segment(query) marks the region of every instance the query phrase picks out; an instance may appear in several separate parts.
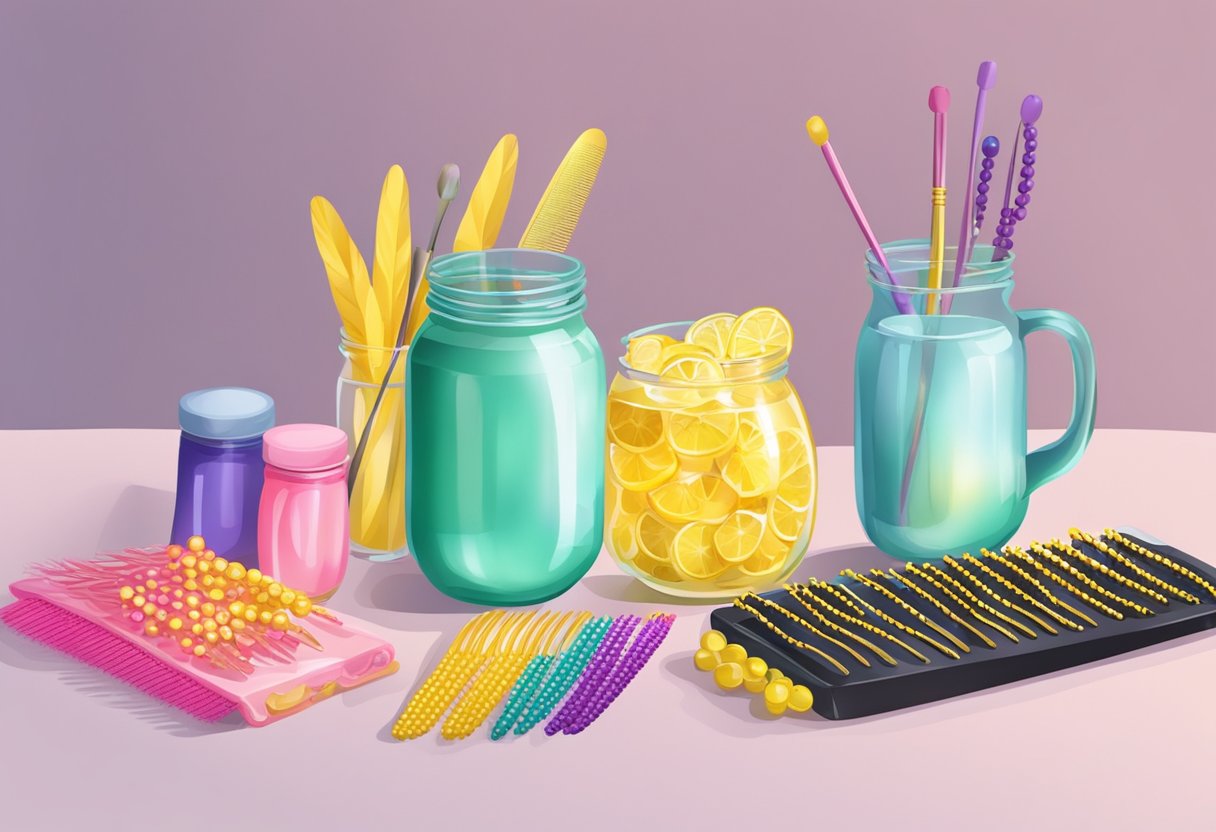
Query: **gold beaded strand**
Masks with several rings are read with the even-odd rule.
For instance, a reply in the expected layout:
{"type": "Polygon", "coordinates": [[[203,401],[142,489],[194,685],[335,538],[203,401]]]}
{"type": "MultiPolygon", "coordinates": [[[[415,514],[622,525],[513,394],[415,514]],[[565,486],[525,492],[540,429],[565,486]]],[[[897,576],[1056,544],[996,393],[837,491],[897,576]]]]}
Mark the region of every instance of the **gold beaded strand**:
{"type": "Polygon", "coordinates": [[[1008,545],[1003,550],[1006,554],[1019,559],[1025,562],[1082,601],[1094,607],[1104,614],[1117,620],[1123,620],[1124,616],[1122,612],[1111,607],[1099,599],[1090,595],[1083,589],[1075,585],[1052,570],[1019,547],[1008,545]]]}
{"type": "MultiPolygon", "coordinates": [[[[1202,577],[1169,559],[1130,540],[1114,530],[1109,528],[1104,530],[1105,536],[1113,540],[1119,545],[1132,552],[1146,559],[1157,563],[1198,585],[1216,598],[1216,587],[1202,577]]],[[[1193,603],[1199,603],[1199,599],[1192,594],[1181,591],[1185,595],[1195,599],[1193,603]]],[[[1150,576],[1156,580],[1161,581],[1150,573],[1144,572],[1144,576],[1150,576]]],[[[1161,583],[1173,590],[1179,591],[1163,581],[1161,583]]],[[[1112,554],[1121,557],[1121,554],[1109,549],[1112,554]]],[[[1129,558],[1126,562],[1131,563],[1129,558]]]]}
{"type": "Polygon", "coordinates": [[[954,577],[932,563],[925,563],[924,567],[945,584],[949,585],[956,590],[972,604],[1013,627],[1023,634],[1036,639],[1039,635],[1030,628],[996,609],[978,597],[954,577]]]}
{"type": "Polygon", "coordinates": [[[891,578],[905,586],[923,599],[929,602],[951,620],[960,626],[966,629],[978,638],[990,649],[996,649],[996,644],[983,633],[955,613],[938,599],[916,584],[906,575],[898,572],[894,569],[890,569],[888,573],[891,578]]]}
{"type": "Polygon", "coordinates": [[[883,650],[869,640],[830,620],[817,608],[811,604],[799,594],[799,588],[795,585],[787,584],[784,588],[790,596],[802,606],[821,624],[854,640],[872,651],[883,661],[892,667],[897,664],[896,660],[883,650]]]}
{"type": "Polygon", "coordinates": [[[797,586],[796,589],[842,619],[886,639],[899,646],[924,663],[929,663],[928,657],[905,642],[877,625],[864,620],[861,616],[866,615],[865,611],[855,605],[850,599],[827,582],[809,578],[807,586],[797,586]],[[827,599],[811,591],[812,587],[817,590],[831,594],[838,601],[858,615],[854,616],[841,610],[827,599]]]}
{"type": "Polygon", "coordinates": [[[964,653],[970,653],[970,646],[939,625],[929,617],[921,613],[910,604],[902,599],[878,579],[886,580],[887,576],[885,572],[876,568],[871,568],[870,573],[869,585],[897,605],[948,640],[964,653]]]}
{"type": "Polygon", "coordinates": [[[748,604],[740,597],[733,600],[733,605],[750,614],[777,636],[790,644],[820,657],[828,662],[843,675],[849,675],[849,670],[836,659],[815,646],[802,641],[786,633],[778,627],[760,611],[748,604]]]}
{"type": "Polygon", "coordinates": [[[1031,541],[1030,548],[1033,552],[1061,570],[1093,592],[1117,603],[1143,616],[1155,615],[1154,611],[1132,600],[1107,589],[1059,555],[1051,551],[1036,541],[1031,541]]]}
{"type": "Polygon", "coordinates": [[[1058,631],[1044,621],[1008,599],[1002,596],[990,587],[951,556],[947,555],[943,559],[945,563],[969,581],[977,588],[998,603],[1030,620],[1050,635],[1057,635],[1058,631]]]}
{"type": "MultiPolygon", "coordinates": [[[[966,552],[962,558],[974,566],[1020,598],[1045,614],[1063,626],[1076,631],[1080,631],[1084,628],[1079,624],[1064,616],[1047,606],[1015,584],[1007,578],[994,570],[982,560],[966,552]]],[[[989,549],[981,548],[981,556],[988,557],[993,554],[989,549]]]]}
{"type": "Polygon", "coordinates": [[[744,598],[753,598],[765,606],[778,612],[801,626],[813,634],[834,644],[848,653],[864,666],[869,667],[870,663],[864,656],[839,640],[819,630],[812,624],[786,608],[753,592],[744,593],[744,598]]]}
{"type": "MultiPolygon", "coordinates": [[[[957,652],[913,627],[907,625],[861,598],[856,592],[846,585],[841,585],[840,589],[849,595],[856,601],[887,623],[895,627],[902,632],[915,637],[947,656],[956,660],[960,658],[957,652]]],[[[859,581],[864,583],[863,576],[856,576],[863,580],[859,581]]],[[[841,574],[844,574],[853,570],[845,570],[841,574]]]]}
{"type": "Polygon", "coordinates": [[[1162,605],[1169,605],[1169,599],[1160,593],[1119,572],[1076,548],[1056,538],[1049,540],[1049,546],[1060,554],[1065,555],[1093,570],[1109,578],[1122,586],[1135,591],[1162,605]]]}
{"type": "Polygon", "coordinates": [[[1063,609],[1094,627],[1098,626],[1097,622],[1090,617],[1084,612],[1068,604],[1054,594],[1036,578],[1017,564],[1000,554],[984,549],[982,553],[984,557],[1004,567],[1035,588],[1054,605],[1063,609]]]}

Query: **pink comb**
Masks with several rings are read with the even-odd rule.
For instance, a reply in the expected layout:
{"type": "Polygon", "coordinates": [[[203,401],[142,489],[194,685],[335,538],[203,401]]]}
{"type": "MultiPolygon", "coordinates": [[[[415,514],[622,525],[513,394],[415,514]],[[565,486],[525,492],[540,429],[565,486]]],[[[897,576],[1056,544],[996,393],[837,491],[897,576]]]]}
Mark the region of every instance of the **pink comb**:
{"type": "MultiPolygon", "coordinates": [[[[397,671],[393,648],[388,642],[335,619],[309,620],[309,629],[321,649],[305,648],[308,654],[297,659],[286,646],[278,658],[257,658],[250,674],[224,672],[133,631],[117,600],[118,585],[87,595],[54,578],[72,568],[71,564],[48,567],[43,576],[17,581],[9,589],[18,600],[0,610],[0,619],[14,630],[111,675],[199,719],[213,722],[238,709],[248,723],[258,727],[299,711],[338,692],[397,671]],[[108,597],[112,591],[115,602],[99,603],[98,597],[108,597]]],[[[126,565],[163,561],[164,549],[127,550],[120,556],[126,565]]]]}

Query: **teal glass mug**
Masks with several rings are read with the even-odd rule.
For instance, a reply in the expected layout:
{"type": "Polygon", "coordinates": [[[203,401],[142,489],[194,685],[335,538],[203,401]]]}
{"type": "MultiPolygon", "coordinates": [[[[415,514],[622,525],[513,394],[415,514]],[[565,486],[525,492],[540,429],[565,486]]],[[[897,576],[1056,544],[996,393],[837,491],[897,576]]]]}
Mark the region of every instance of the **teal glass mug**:
{"type": "MultiPolygon", "coordinates": [[[[865,532],[878,549],[898,558],[917,561],[1004,545],[1016,532],[1026,514],[1030,493],[1072,468],[1084,452],[1094,429],[1096,398],[1094,354],[1088,333],[1072,315],[1049,309],[1015,311],[1010,307],[1014,256],[993,264],[991,246],[977,246],[957,288],[925,289],[929,249],[927,240],[906,240],[883,246],[899,287],[892,287],[871,251],[866,255],[873,300],[859,337],[855,368],[854,431],[856,501],[865,532]],[[1061,438],[1027,454],[1025,337],[1039,330],[1053,331],[1067,340],[1072,356],[1074,388],[1071,421],[1061,438]],[[896,304],[897,293],[910,303],[911,314],[901,314],[896,304]],[[923,314],[939,305],[943,314],[923,314]]],[[[946,250],[943,284],[949,285],[954,268],[953,247],[946,250]]]]}
{"type": "Polygon", "coordinates": [[[434,260],[429,270],[428,314],[406,354],[406,523],[409,548],[424,575],[443,593],[466,602],[495,606],[535,604],[564,593],[587,572],[602,547],[606,379],[602,351],[583,318],[585,273],[582,263],[563,254],[517,249],[448,254],[434,260]]]}

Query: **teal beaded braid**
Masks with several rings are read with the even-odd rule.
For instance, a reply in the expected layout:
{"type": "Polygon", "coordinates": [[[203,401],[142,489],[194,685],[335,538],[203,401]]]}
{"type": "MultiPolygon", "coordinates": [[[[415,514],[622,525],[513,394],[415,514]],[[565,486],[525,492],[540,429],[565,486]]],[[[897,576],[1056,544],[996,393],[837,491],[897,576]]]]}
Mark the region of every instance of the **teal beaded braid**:
{"type": "Polygon", "coordinates": [[[590,622],[585,626],[572,646],[561,655],[560,659],[514,728],[515,735],[523,735],[550,714],[579,678],[613,621],[612,616],[605,616],[590,622]]]}
{"type": "Polygon", "coordinates": [[[507,703],[491,731],[491,740],[499,740],[509,732],[543,680],[552,664],[565,647],[570,647],[577,643],[578,638],[588,624],[595,623],[589,612],[576,617],[567,631],[557,633],[556,649],[552,640],[540,653],[532,658],[519,677],[507,698],[507,703]]]}

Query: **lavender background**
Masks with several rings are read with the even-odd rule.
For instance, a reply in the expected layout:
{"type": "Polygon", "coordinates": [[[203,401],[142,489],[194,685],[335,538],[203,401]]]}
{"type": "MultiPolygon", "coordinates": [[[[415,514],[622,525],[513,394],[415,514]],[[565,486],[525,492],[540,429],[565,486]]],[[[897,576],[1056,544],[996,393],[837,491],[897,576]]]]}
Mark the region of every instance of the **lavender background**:
{"type": "MultiPolygon", "coordinates": [[[[502,241],[514,243],[566,147],[584,127],[601,126],[610,138],[606,164],[570,250],[589,264],[591,322],[612,362],[620,335],[639,325],[770,303],[786,310],[798,337],[791,371],[822,443],[851,442],[852,352],[869,299],[861,268],[862,242],[802,123],[819,111],[881,238],[892,239],[927,233],[931,136],[926,90],[938,82],[954,91],[950,138],[951,234],[957,226],[977,63],[990,56],[1001,65],[987,125],[1008,142],[1022,95],[1036,91],[1046,102],[1031,219],[1018,230],[1016,307],[1052,306],[1077,314],[1094,336],[1100,376],[1099,426],[1216,430],[1211,321],[1216,285],[1194,250],[1210,237],[1215,179],[1208,144],[1214,128],[1209,34],[1216,29],[1216,5],[1205,2],[1109,3],[611,2],[210,3],[1,1],[0,13],[0,274],[3,278],[2,427],[174,426],[179,393],[212,384],[248,384],[275,395],[283,421],[331,421],[337,361],[337,320],[311,236],[307,200],[317,192],[333,200],[370,259],[379,182],[390,163],[402,162],[412,185],[415,230],[430,226],[434,174],[446,160],[463,166],[466,195],[498,135],[513,130],[521,143],[519,178],[502,241]]],[[[1031,426],[1061,426],[1068,418],[1070,379],[1064,346],[1046,338],[1031,341],[1031,426]]],[[[448,246],[463,206],[461,200],[441,242],[448,246]]]]}

